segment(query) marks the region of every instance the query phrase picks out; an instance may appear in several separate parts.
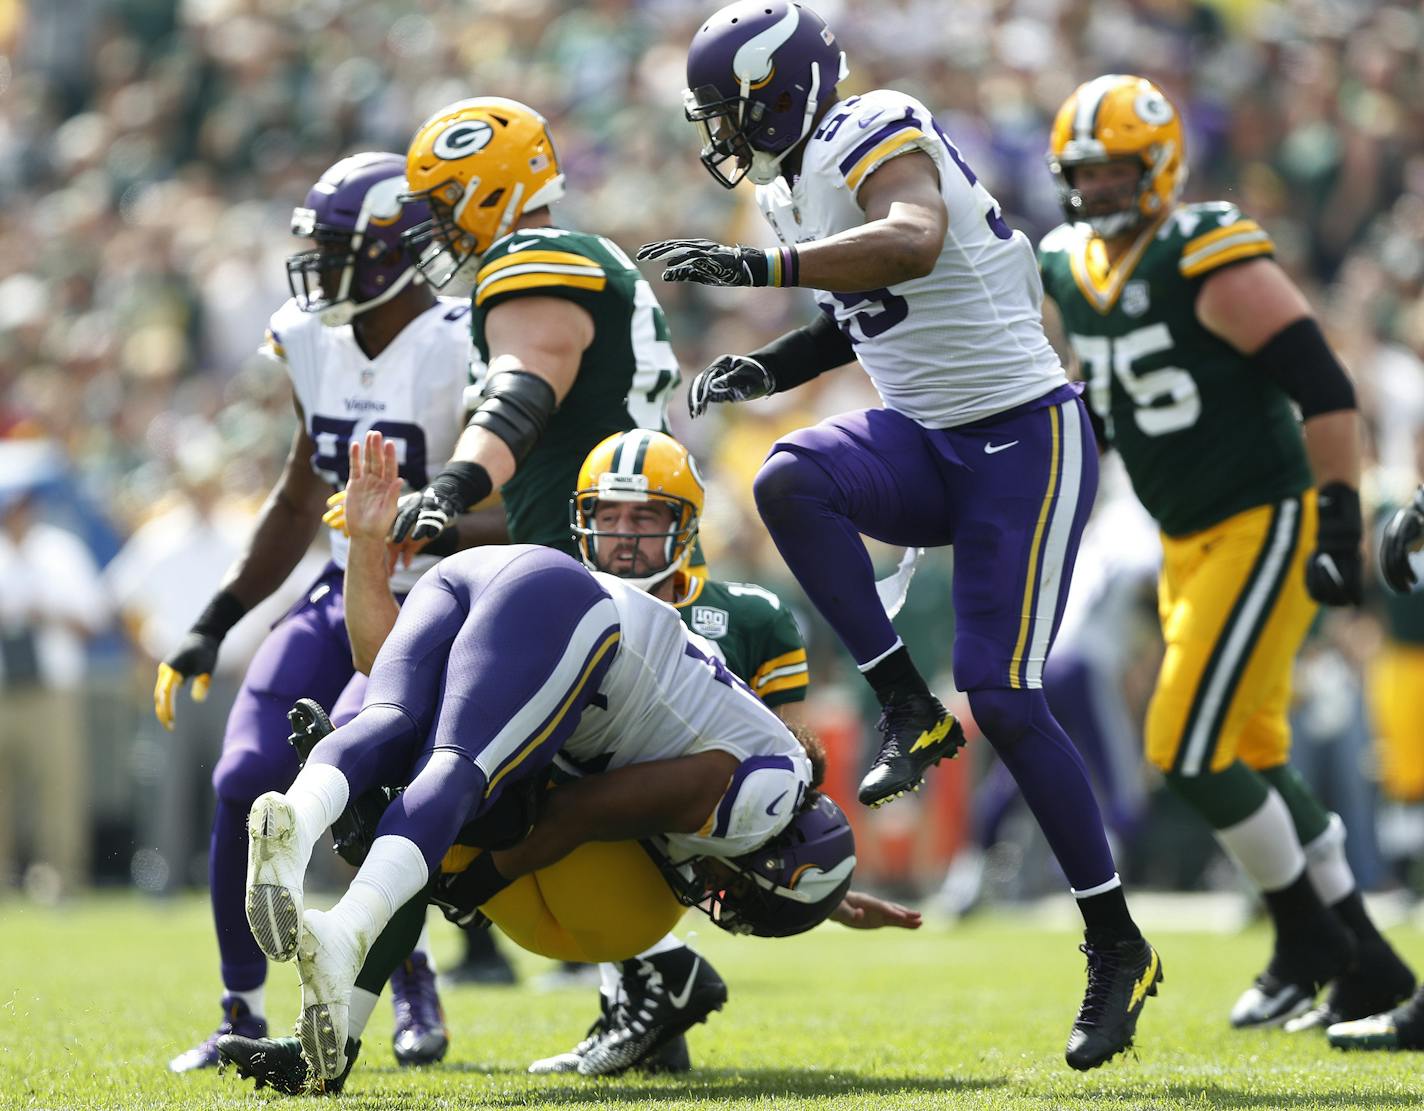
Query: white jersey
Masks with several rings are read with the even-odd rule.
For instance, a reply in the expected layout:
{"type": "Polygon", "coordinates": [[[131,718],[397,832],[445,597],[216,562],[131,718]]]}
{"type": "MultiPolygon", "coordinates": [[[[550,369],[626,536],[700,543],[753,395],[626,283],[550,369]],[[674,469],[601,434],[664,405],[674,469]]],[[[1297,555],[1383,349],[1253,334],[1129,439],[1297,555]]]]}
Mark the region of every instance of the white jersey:
{"type": "Polygon", "coordinates": [[[697,649],[676,609],[613,575],[594,573],[616,606],[621,633],[616,656],[600,688],[600,702],[586,709],[561,752],[577,768],[599,771],[713,750],[727,751],[741,762],[706,827],[696,834],[666,836],[666,845],[674,861],[705,855],[732,857],[754,850],[784,829],[810,785],[811,767],[804,749],[780,719],[719,661],[697,649]]]}
{"type": "MultiPolygon", "coordinates": [[[[438,298],[436,304],[407,325],[377,357],[369,359],[357,343],[351,326],[329,327],[289,299],[272,317],[262,352],[284,363],[317,451],[310,462],[315,473],[334,486],[343,489],[349,476],[349,444],[373,428],[395,443],[402,477],[410,488],[419,489],[451,455],[464,426],[464,390],[469,380],[473,353],[468,300],[438,298]]],[[[424,555],[391,576],[392,590],[404,594],[437,559],[424,555]]],[[[350,542],[346,534],[331,532],[333,560],[344,569],[350,542]]]]}
{"type": "Polygon", "coordinates": [[[866,176],[892,157],[915,150],[927,152],[937,165],[948,222],[944,244],[933,270],[924,277],[864,293],[814,292],[819,306],[832,315],[849,339],[885,405],[929,428],[947,428],[981,420],[1041,396],[1066,383],[1065,373],[1043,330],[1041,320],[1042,286],[1034,251],[1026,236],[1006,227],[997,204],[922,103],[902,93],[880,90],[835,103],[805,146],[801,171],[791,186],[783,178],[757,189],[758,203],[779,238],[787,245],[818,240],[864,224],[865,216],[855,197],[866,176]]]}

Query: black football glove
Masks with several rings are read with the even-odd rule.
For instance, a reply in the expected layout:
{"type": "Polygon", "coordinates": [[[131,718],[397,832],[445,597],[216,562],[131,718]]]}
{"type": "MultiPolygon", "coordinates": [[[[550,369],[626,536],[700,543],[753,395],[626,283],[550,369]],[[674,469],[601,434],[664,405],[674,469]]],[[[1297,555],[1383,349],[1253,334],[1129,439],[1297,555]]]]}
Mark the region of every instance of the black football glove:
{"type": "Polygon", "coordinates": [[[1397,593],[1407,594],[1421,586],[1420,570],[1424,568],[1424,486],[1420,486],[1411,503],[1396,510],[1386,525],[1380,547],[1380,572],[1387,585],[1397,593]]]}
{"type": "Polygon", "coordinates": [[[664,263],[663,280],[673,282],[687,281],[713,286],[767,286],[771,284],[771,265],[766,252],[758,248],[741,245],[723,245],[707,239],[674,239],[644,244],[635,256],[640,260],[659,260],[664,263]]]}
{"type": "Polygon", "coordinates": [[[1320,488],[1318,496],[1318,522],[1317,544],[1306,565],[1306,588],[1312,598],[1326,606],[1359,605],[1363,599],[1363,562],[1361,554],[1363,524],[1358,492],[1344,483],[1334,482],[1320,488]]]}
{"type": "Polygon", "coordinates": [[[752,400],[768,396],[774,392],[775,382],[771,374],[761,362],[748,356],[724,354],[695,376],[688,391],[688,409],[690,417],[695,418],[703,414],[710,403],[728,403],[752,400]]]}
{"type": "Polygon", "coordinates": [[[462,512],[481,501],[492,492],[491,480],[483,466],[466,462],[452,462],[421,491],[405,495],[399,500],[390,538],[393,542],[434,540],[447,530],[462,512]]]}

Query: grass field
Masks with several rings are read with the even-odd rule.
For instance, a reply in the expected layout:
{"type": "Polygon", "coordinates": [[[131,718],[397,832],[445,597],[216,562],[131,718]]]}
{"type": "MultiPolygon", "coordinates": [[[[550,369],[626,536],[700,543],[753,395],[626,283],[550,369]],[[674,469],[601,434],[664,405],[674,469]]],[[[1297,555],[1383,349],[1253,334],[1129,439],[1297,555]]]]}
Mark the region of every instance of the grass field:
{"type": "MultiPolygon", "coordinates": [[[[690,1035],[696,1071],[682,1079],[528,1077],[528,1060],[565,1049],[580,1037],[596,1005],[591,992],[461,988],[444,994],[454,1045],[444,1066],[420,1072],[397,1069],[389,1049],[390,1011],[382,1003],[340,1104],[350,1108],[654,1108],[664,1111],[685,1108],[1405,1108],[1424,1104],[1424,1061],[1412,1054],[1337,1054],[1316,1037],[1231,1032],[1224,1014],[1263,959],[1267,937],[1258,930],[1238,935],[1153,931],[1167,979],[1144,1013],[1137,1050],[1088,1075],[1075,1074],[1062,1062],[1063,1043],[1084,982],[1074,935],[994,917],[952,931],[931,925],[917,933],[856,933],[832,925],[787,941],[739,940],[702,927],[693,943],[715,962],[733,991],[727,1009],[690,1035]]],[[[234,1073],[172,1076],[164,1062],[208,1032],[216,1022],[216,961],[205,901],[160,903],[114,896],[55,911],[13,901],[0,905],[0,1108],[250,1108],[283,1099],[239,1082],[234,1073]]],[[[296,1015],[295,971],[277,966],[268,984],[268,1013],[280,1027],[296,1015]]],[[[1424,965],[1424,935],[1403,929],[1392,936],[1417,966],[1424,965]]],[[[440,924],[436,952],[447,958],[457,939],[440,924]]],[[[529,976],[548,965],[530,957],[520,967],[529,976]]]]}

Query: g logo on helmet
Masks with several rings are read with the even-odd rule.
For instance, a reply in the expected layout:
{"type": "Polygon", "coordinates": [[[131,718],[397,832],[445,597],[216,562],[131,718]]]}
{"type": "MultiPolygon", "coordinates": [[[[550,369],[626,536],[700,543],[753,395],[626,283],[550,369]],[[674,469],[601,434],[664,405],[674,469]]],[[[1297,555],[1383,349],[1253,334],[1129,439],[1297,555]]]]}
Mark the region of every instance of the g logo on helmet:
{"type": "Polygon", "coordinates": [[[493,139],[493,128],[488,123],[478,120],[462,120],[454,123],[441,133],[434,143],[432,149],[436,156],[445,160],[457,160],[482,150],[493,139]]]}
{"type": "Polygon", "coordinates": [[[1138,117],[1149,125],[1161,126],[1171,121],[1175,115],[1171,105],[1161,93],[1155,90],[1140,92],[1134,103],[1134,110],[1138,117]]]}

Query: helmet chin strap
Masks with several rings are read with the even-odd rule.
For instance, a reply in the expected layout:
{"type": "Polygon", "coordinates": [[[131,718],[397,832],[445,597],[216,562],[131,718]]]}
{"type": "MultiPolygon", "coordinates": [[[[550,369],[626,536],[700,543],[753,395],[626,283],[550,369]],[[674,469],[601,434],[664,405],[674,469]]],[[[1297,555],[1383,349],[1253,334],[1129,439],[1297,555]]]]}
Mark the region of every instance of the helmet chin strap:
{"type": "MultiPolygon", "coordinates": [[[[350,323],[356,316],[389,301],[414,281],[419,282],[424,280],[413,266],[406,268],[392,285],[376,297],[360,303],[354,303],[349,300],[343,300],[322,310],[318,317],[323,325],[330,327],[340,327],[350,323]]],[[[354,264],[348,267],[348,271],[354,271],[354,264]]],[[[349,276],[343,284],[349,285],[349,276]]]]}
{"type": "Polygon", "coordinates": [[[810,133],[815,114],[819,107],[818,98],[820,83],[820,63],[812,62],[811,67],[811,83],[800,133],[797,139],[780,153],[773,155],[766,152],[754,151],[751,166],[747,173],[748,178],[756,185],[769,185],[781,175],[780,165],[792,151],[797,149],[810,133]]]}

